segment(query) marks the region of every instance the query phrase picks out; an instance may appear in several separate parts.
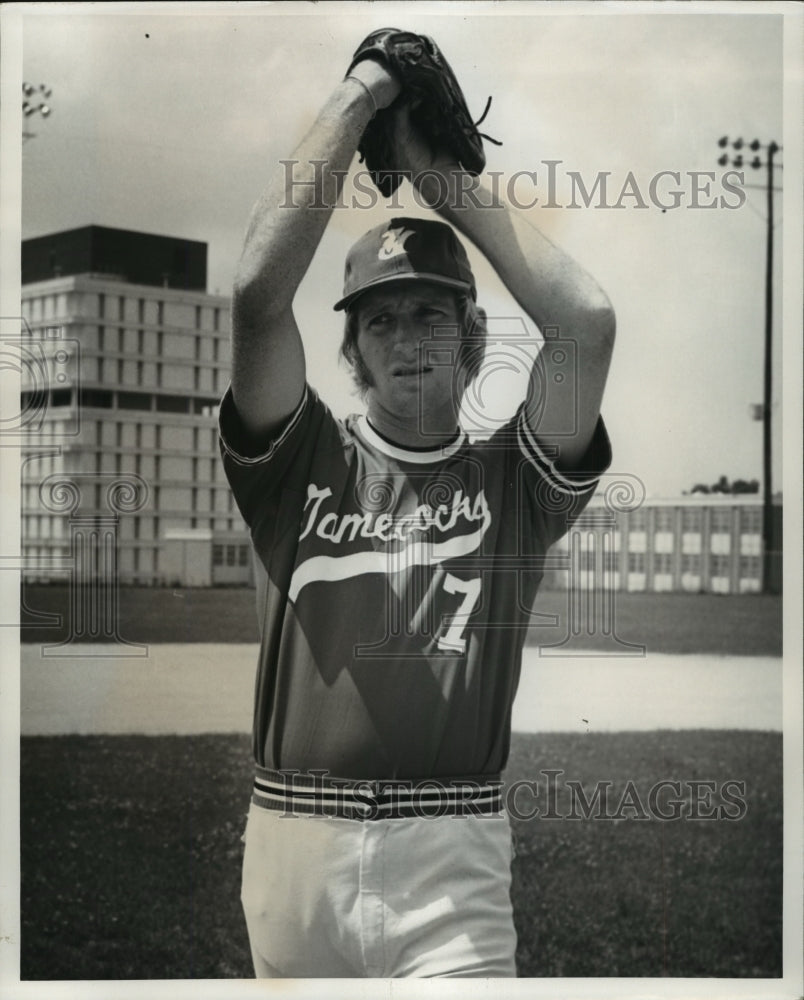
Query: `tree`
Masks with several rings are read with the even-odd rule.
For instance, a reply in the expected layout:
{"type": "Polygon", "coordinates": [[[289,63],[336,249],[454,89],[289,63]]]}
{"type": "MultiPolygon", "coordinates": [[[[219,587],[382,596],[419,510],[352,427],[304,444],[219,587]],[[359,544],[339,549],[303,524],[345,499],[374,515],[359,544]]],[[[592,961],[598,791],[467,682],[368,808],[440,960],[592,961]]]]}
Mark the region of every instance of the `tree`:
{"type": "Polygon", "coordinates": [[[716,483],[709,485],[702,483],[696,483],[689,492],[693,494],[708,494],[735,495],[755,494],[759,493],[759,481],[755,479],[750,480],[738,479],[730,483],[727,476],[721,475],[716,483]]]}

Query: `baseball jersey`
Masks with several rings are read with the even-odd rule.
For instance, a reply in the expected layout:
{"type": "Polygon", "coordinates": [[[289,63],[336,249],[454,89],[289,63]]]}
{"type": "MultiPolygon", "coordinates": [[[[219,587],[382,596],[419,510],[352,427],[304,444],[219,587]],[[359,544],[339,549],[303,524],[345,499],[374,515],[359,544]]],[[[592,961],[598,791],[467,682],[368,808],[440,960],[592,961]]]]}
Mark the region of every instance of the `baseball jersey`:
{"type": "Polygon", "coordinates": [[[222,401],[219,420],[223,462],[234,496],[251,533],[257,577],[257,608],[261,638],[255,695],[253,747],[257,765],[277,770],[320,770],[345,778],[413,779],[496,776],[503,769],[509,752],[511,708],[518,684],[525,633],[549,546],[564,534],[591,497],[598,479],[610,462],[610,445],[601,419],[579,473],[557,472],[527,427],[522,409],[487,441],[471,444],[462,433],[447,446],[424,450],[403,449],[378,434],[364,415],[338,421],[309,385],[298,408],[262,455],[249,454],[229,387],[222,401]]]}

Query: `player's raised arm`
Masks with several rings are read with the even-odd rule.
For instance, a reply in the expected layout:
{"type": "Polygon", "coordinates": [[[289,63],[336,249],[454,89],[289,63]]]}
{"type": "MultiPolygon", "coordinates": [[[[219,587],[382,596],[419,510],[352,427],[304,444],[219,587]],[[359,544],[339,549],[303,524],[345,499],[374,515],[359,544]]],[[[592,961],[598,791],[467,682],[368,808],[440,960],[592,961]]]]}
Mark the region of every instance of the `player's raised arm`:
{"type": "Polygon", "coordinates": [[[433,156],[410,125],[406,109],[397,113],[396,153],[400,169],[409,170],[414,179],[421,174],[418,191],[436,210],[474,243],[482,251],[518,304],[539,327],[557,328],[560,339],[574,342],[577,384],[574,393],[550,393],[554,374],[567,375],[555,366],[554,351],[542,351],[532,374],[527,413],[530,429],[541,444],[557,451],[557,465],[567,471],[577,468],[586,453],[597,424],[615,338],[615,315],[611,303],[598,284],[572,257],[553,244],[523,214],[504,204],[479,178],[463,175],[454,159],[440,152],[433,156]],[[543,433],[540,427],[555,429],[555,433],[543,433]],[[546,386],[546,399],[541,398],[546,386]]]}
{"type": "Polygon", "coordinates": [[[292,311],[292,302],[321,238],[364,129],[377,108],[388,106],[400,89],[391,75],[374,61],[366,60],[355,66],[329,97],[313,126],[291,156],[292,168],[277,162],[266,189],[252,211],[242,254],[236,271],[232,307],[232,390],[236,409],[255,446],[267,441],[301,400],[305,378],[305,362],[301,339],[292,311]]]}

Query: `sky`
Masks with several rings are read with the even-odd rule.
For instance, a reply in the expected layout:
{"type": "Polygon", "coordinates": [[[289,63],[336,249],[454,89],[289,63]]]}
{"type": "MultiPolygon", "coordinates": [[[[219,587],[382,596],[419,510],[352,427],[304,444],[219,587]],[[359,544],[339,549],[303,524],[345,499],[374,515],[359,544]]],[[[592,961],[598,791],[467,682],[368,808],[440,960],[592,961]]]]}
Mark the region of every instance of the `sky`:
{"type": "MultiPolygon", "coordinates": [[[[536,172],[535,181],[522,175],[513,190],[528,218],[593,274],[615,305],[619,332],[603,410],[614,449],[613,470],[641,477],[649,497],[670,497],[719,478],[762,478],[762,424],[751,419],[750,404],[762,402],[767,197],[763,189],[725,188],[717,141],[723,135],[783,143],[783,20],[772,3],[735,13],[727,6],[625,5],[608,14],[591,4],[337,4],[153,6],[147,11],[122,4],[24,9],[23,79],[52,87],[52,115],[29,126],[37,134],[22,146],[21,237],[94,224],[174,235],[208,242],[208,290],[228,295],[250,210],[279,159],[289,157],[346,69],[355,46],[370,30],[390,24],[430,34],[442,46],[477,116],[492,95],[492,107],[482,127],[504,145],[486,147],[488,166],[507,185],[517,171],[536,172]],[[572,200],[573,174],[589,190],[606,171],[609,209],[572,200]],[[555,165],[556,208],[546,207],[550,160],[555,165]]],[[[337,208],[295,302],[308,360],[308,377],[339,416],[361,408],[344,367],[336,362],[341,326],[331,307],[340,294],[344,256],[353,239],[394,212],[379,199],[374,209],[337,208]]],[[[773,486],[782,486],[782,280],[785,207],[780,190],[775,195],[773,486]]],[[[491,336],[504,338],[521,313],[485,261],[470,247],[481,303],[492,318],[491,336]]],[[[525,383],[522,376],[512,384],[487,383],[491,406],[501,416],[514,407],[525,383]]],[[[403,214],[425,215],[406,185],[400,196],[403,214]]],[[[764,185],[766,171],[747,169],[744,184],[764,185]]]]}

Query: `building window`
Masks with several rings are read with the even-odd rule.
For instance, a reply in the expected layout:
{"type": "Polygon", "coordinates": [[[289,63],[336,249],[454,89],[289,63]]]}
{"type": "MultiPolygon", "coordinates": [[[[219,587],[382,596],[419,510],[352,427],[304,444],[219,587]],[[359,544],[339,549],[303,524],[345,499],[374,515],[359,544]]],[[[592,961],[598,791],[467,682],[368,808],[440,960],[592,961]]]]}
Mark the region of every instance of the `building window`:
{"type": "Polygon", "coordinates": [[[159,412],[182,413],[187,413],[189,409],[189,400],[184,397],[175,395],[156,395],[156,408],[159,412]]]}
{"type": "Polygon", "coordinates": [[[732,510],[729,506],[724,508],[713,508],[711,512],[711,528],[712,532],[730,532],[732,525],[732,510]]]}
{"type": "Polygon", "coordinates": [[[99,325],[97,329],[98,331],[98,347],[99,351],[103,352],[105,348],[105,328],[103,325],[99,325]]]}
{"type": "Polygon", "coordinates": [[[193,442],[192,446],[194,451],[199,450],[199,427],[193,427],[193,442]]]}
{"type": "Polygon", "coordinates": [[[96,389],[82,389],[80,404],[85,407],[108,408],[112,408],[112,393],[108,391],[96,389]]]}
{"type": "Polygon", "coordinates": [[[740,577],[743,579],[759,579],[761,575],[761,560],[759,556],[741,556],[739,565],[740,571],[740,577]]]}
{"type": "MultiPolygon", "coordinates": [[[[164,323],[164,301],[157,301],[157,322],[160,326],[164,323]]],[[[160,339],[159,344],[160,352],[161,354],[161,330],[160,332],[160,339]]]]}
{"type": "Polygon", "coordinates": [[[629,515],[629,530],[634,531],[645,531],[647,526],[647,512],[645,508],[641,508],[636,510],[631,511],[629,515]]]}
{"type": "Polygon", "coordinates": [[[137,329],[137,350],[139,354],[144,353],[144,333],[143,329],[137,329]]]}
{"type": "Polygon", "coordinates": [[[681,568],[684,574],[700,575],[701,567],[701,560],[699,555],[686,553],[682,555],[681,568]]]}
{"type": "Polygon", "coordinates": [[[636,573],[645,573],[645,553],[640,553],[630,552],[628,558],[628,562],[629,572],[636,573]]]}
{"type": "Polygon", "coordinates": [[[579,554],[579,569],[582,571],[595,571],[596,552],[595,548],[584,547],[579,554]]]}
{"type": "Polygon", "coordinates": [[[102,319],[105,315],[105,293],[100,293],[98,297],[98,314],[102,319]]]}
{"type": "Polygon", "coordinates": [[[604,551],[603,558],[604,572],[610,573],[618,570],[619,566],[619,552],[618,552],[607,549],[604,551]]]}
{"type": "Polygon", "coordinates": [[[144,301],[141,297],[138,301],[138,322],[143,324],[144,320],[144,309],[145,305],[144,301]]]}
{"type": "Polygon", "coordinates": [[[226,564],[228,567],[232,567],[236,565],[236,546],[232,545],[226,545],[226,564]]]}
{"type": "Polygon", "coordinates": [[[740,517],[741,527],[742,534],[761,534],[762,512],[760,508],[747,507],[742,509],[740,517]]]}
{"type": "Polygon", "coordinates": [[[118,327],[118,352],[122,354],[125,353],[124,338],[124,330],[122,327],[118,327]]]}
{"type": "Polygon", "coordinates": [[[120,448],[122,444],[123,430],[123,425],[121,421],[117,421],[115,425],[115,441],[116,447],[120,448]]]}
{"type": "Polygon", "coordinates": [[[138,515],[133,518],[133,531],[134,539],[140,539],[140,523],[141,519],[138,515]]]}
{"type": "Polygon", "coordinates": [[[654,527],[656,531],[672,531],[675,523],[675,512],[673,508],[657,508],[655,512],[654,521],[654,527]]]}
{"type": "Polygon", "coordinates": [[[145,411],[151,411],[152,395],[147,393],[119,391],[117,394],[118,406],[122,409],[145,411]]]}
{"type": "Polygon", "coordinates": [[[162,428],[160,424],[155,425],[155,446],[156,450],[161,448],[161,434],[162,428]]]}
{"type": "Polygon", "coordinates": [[[201,327],[201,323],[202,309],[200,305],[195,305],[195,327],[199,330],[201,327]]]}
{"type": "Polygon", "coordinates": [[[142,386],[143,382],[144,362],[138,359],[137,363],[136,374],[136,382],[138,386],[142,386]]]}
{"type": "Polygon", "coordinates": [[[118,303],[118,317],[122,322],[125,318],[125,299],[123,296],[119,296],[118,303]]]}
{"type": "Polygon", "coordinates": [[[238,551],[238,566],[244,567],[248,565],[248,547],[245,545],[240,545],[238,551]]]}
{"type": "Polygon", "coordinates": [[[117,383],[123,383],[124,367],[124,362],[122,358],[117,359],[117,383]]]}
{"type": "Polygon", "coordinates": [[[703,524],[703,510],[700,508],[682,508],[682,531],[687,532],[701,532],[703,524]]]}
{"type": "Polygon", "coordinates": [[[97,379],[100,383],[104,381],[104,358],[100,356],[97,360],[97,379]]]}
{"type": "Polygon", "coordinates": [[[190,528],[192,529],[196,529],[197,527],[197,517],[193,516],[190,520],[190,528]]]}
{"type": "Polygon", "coordinates": [[[724,577],[728,576],[730,559],[728,555],[712,555],[710,563],[711,576],[724,577]]]}
{"type": "Polygon", "coordinates": [[[216,336],[213,340],[213,361],[218,363],[219,359],[219,348],[220,340],[216,336]]]}
{"type": "Polygon", "coordinates": [[[213,313],[213,323],[214,331],[217,332],[219,331],[220,319],[220,309],[216,306],[213,313]]]}
{"type": "Polygon", "coordinates": [[[223,566],[223,551],[224,547],[218,543],[213,546],[213,566],[223,566]]]}
{"type": "Polygon", "coordinates": [[[672,573],[672,555],[669,553],[657,553],[654,557],[654,572],[658,574],[668,574],[672,573]]]}
{"type": "Polygon", "coordinates": [[[196,365],[193,369],[193,387],[196,391],[200,389],[200,367],[196,365]]]}
{"type": "Polygon", "coordinates": [[[196,511],[198,508],[198,491],[196,487],[191,488],[191,510],[196,511]]]}

